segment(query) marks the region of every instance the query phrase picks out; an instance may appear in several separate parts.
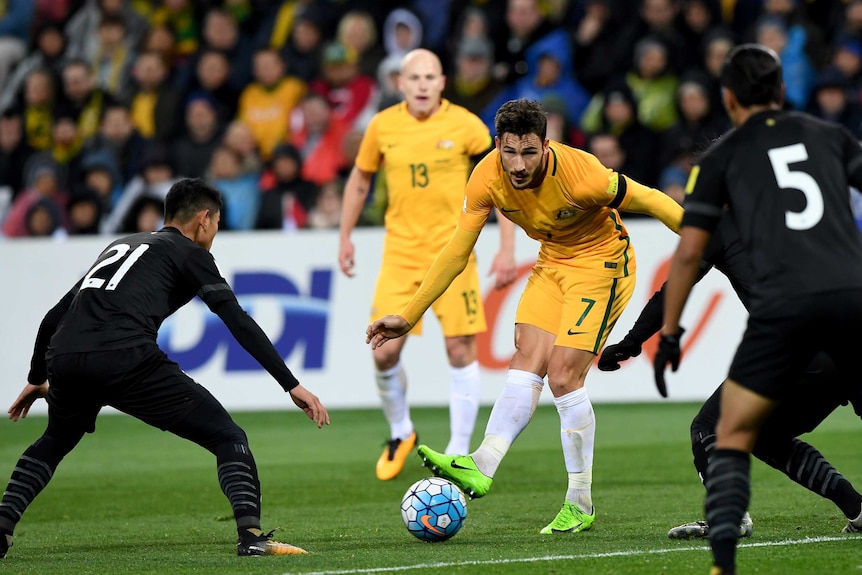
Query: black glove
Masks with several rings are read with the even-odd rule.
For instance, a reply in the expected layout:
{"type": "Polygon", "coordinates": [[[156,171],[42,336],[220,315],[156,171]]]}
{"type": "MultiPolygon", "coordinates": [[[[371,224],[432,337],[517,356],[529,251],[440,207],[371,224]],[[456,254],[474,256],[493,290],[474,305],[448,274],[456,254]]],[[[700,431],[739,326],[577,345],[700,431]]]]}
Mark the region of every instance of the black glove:
{"type": "Polygon", "coordinates": [[[598,369],[602,371],[614,371],[620,369],[620,362],[624,361],[632,357],[636,357],[642,352],[642,346],[638,343],[627,341],[625,338],[617,344],[610,345],[604,348],[598,362],[598,369]]]}
{"type": "Polygon", "coordinates": [[[661,335],[657,351],[654,360],[654,364],[655,382],[659,392],[662,397],[667,397],[667,390],[664,376],[665,368],[669,362],[673,371],[677,371],[679,365],[681,353],[680,342],[681,337],[685,330],[680,327],[680,332],[673,335],[661,335]]]}

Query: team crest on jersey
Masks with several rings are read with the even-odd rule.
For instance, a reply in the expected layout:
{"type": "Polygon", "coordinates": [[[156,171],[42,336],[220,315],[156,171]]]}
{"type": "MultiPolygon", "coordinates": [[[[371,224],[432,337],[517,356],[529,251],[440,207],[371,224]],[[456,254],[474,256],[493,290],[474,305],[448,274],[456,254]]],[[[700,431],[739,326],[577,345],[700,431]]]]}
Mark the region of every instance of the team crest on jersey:
{"type": "Polygon", "coordinates": [[[556,221],[566,220],[574,218],[577,214],[577,210],[571,209],[562,209],[557,212],[556,217],[556,221]]]}
{"type": "Polygon", "coordinates": [[[454,143],[450,140],[441,140],[437,142],[436,148],[439,150],[449,150],[453,149],[454,145],[454,143]]]}

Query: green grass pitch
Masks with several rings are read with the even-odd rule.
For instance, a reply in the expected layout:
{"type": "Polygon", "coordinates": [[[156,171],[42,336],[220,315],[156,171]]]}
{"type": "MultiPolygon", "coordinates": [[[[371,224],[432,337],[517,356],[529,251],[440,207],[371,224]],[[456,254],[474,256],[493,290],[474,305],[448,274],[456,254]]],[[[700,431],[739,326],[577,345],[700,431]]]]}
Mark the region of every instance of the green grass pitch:
{"type": "MultiPolygon", "coordinates": [[[[398,503],[409,484],[429,474],[412,455],[402,475],[390,482],[377,482],[373,468],[388,429],[379,410],[334,410],[330,427],[318,431],[298,410],[233,414],[247,432],[258,463],[263,489],[263,528],[282,527],[277,538],[309,549],[308,556],[240,558],[235,555],[235,532],[229,506],[217,486],[214,458],[200,448],[124,416],[106,415],[65,461],[19,525],[13,549],[0,565],[0,574],[83,574],[88,573],[217,574],[360,573],[651,574],[708,573],[711,558],[704,543],[667,540],[668,527],[702,517],[703,491],[692,465],[687,428],[698,404],[668,404],[597,405],[597,436],[593,491],[598,518],[592,531],[574,535],[542,536],[537,532],[558,512],[567,484],[559,442],[559,420],[552,406],[543,405],[502,464],[490,495],[468,503],[468,517],[461,533],[443,544],[422,543],[408,534],[401,521],[398,503]]],[[[840,534],[846,520],[831,503],[816,496],[761,463],[754,462],[752,509],[755,533],[738,552],[741,573],[792,574],[859,573],[862,566],[861,537],[840,534]]],[[[845,407],[808,437],[848,478],[862,486],[862,460],[859,456],[859,419],[845,407]]],[[[0,421],[0,482],[4,484],[20,453],[44,429],[46,418],[34,416],[17,423],[0,421]]],[[[449,437],[447,409],[414,409],[412,413],[421,441],[441,450],[449,437]]],[[[479,442],[490,408],[482,408],[473,445],[479,442]]]]}

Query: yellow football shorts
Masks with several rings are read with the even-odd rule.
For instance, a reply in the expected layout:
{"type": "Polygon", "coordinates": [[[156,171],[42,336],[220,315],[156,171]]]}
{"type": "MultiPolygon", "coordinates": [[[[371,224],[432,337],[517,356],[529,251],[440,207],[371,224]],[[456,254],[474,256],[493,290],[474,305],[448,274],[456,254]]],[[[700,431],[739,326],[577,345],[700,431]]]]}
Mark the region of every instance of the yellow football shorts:
{"type": "MultiPolygon", "coordinates": [[[[466,267],[443,294],[432,304],[431,308],[439,320],[444,336],[449,337],[471,335],[486,331],[486,324],[483,301],[481,295],[478,271],[475,255],[471,255],[466,267]]],[[[377,280],[371,313],[371,322],[385,315],[399,314],[417,290],[427,272],[427,268],[410,268],[386,262],[385,255],[377,280]]],[[[409,333],[415,335],[421,335],[422,329],[421,318],[409,333]]]]}
{"type": "Polygon", "coordinates": [[[534,267],[516,310],[516,322],[535,326],[556,335],[555,345],[584,350],[596,354],[601,350],[613,326],[624,310],[633,293],[635,285],[635,275],[615,278],[587,275],[575,269],[555,267],[534,267]]]}

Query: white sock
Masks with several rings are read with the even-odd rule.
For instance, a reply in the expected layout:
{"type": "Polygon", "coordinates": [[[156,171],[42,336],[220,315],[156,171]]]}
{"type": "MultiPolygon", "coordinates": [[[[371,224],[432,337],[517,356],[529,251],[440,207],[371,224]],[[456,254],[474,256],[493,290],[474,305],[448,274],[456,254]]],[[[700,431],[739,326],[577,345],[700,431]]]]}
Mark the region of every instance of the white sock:
{"type": "Polygon", "coordinates": [[[577,504],[582,511],[590,514],[592,510],[591,487],[595,432],[595,416],[585,388],[582,388],[553,399],[560,417],[561,427],[561,441],[568,478],[567,501],[577,504]]]}
{"type": "Polygon", "coordinates": [[[507,374],[505,387],[493,406],[486,429],[485,437],[481,445],[472,455],[474,461],[479,471],[488,476],[493,477],[502,459],[513,442],[526,427],[535,411],[544,383],[542,378],[530,372],[510,369],[507,374]]]}
{"type": "Polygon", "coordinates": [[[480,370],[478,360],[462,368],[450,367],[451,380],[450,387],[450,441],[444,453],[454,455],[463,455],[470,452],[470,442],[478,413],[481,388],[480,370]]]}
{"type": "Polygon", "coordinates": [[[413,431],[413,425],[410,415],[406,397],[407,381],[406,374],[399,361],[395,366],[387,370],[381,371],[376,371],[375,375],[378,392],[382,403],[383,411],[390,427],[390,439],[406,439],[413,431]]]}

